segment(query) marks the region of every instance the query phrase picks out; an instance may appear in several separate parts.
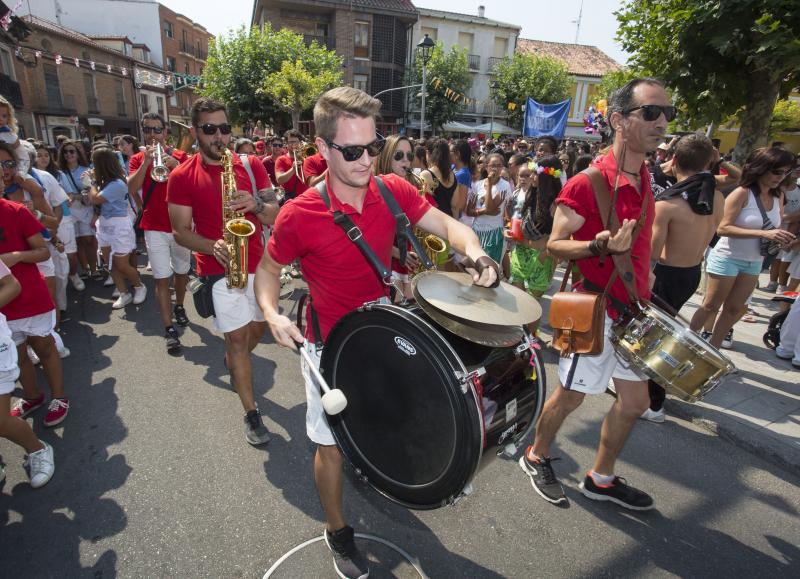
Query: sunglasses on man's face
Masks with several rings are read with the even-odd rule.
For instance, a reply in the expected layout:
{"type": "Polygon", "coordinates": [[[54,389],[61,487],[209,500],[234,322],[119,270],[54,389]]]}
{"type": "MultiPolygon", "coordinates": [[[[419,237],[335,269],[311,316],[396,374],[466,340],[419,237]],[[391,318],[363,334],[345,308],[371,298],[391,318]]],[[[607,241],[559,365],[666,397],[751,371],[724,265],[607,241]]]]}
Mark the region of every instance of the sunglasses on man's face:
{"type": "Polygon", "coordinates": [[[217,125],[209,123],[206,123],[199,126],[199,127],[204,134],[210,136],[215,135],[218,130],[222,135],[227,135],[232,132],[232,128],[229,124],[225,123],[217,125]]]}
{"type": "Polygon", "coordinates": [[[350,162],[354,162],[361,158],[365,149],[370,157],[375,157],[379,155],[385,143],[385,139],[377,139],[374,141],[366,145],[357,145],[341,146],[331,141],[327,141],[328,146],[340,152],[345,161],[350,162]]]}
{"type": "Polygon", "coordinates": [[[413,152],[408,152],[404,153],[401,151],[396,151],[393,157],[394,161],[398,162],[403,160],[404,156],[409,162],[413,161],[414,157],[413,152]]]}
{"type": "Polygon", "coordinates": [[[144,133],[150,133],[161,134],[165,128],[161,127],[152,127],[144,126],[142,129],[144,133]]]}
{"type": "Polygon", "coordinates": [[[281,148],[284,146],[283,143],[281,143],[275,142],[277,143],[272,143],[272,147],[277,148],[281,148]]]}
{"type": "Polygon", "coordinates": [[[628,109],[623,111],[623,114],[626,115],[637,110],[642,110],[642,116],[643,120],[651,122],[657,120],[661,114],[664,114],[666,121],[670,122],[675,119],[677,112],[676,106],[666,106],[647,104],[649,105],[642,105],[628,109]]]}
{"type": "Polygon", "coordinates": [[[0,162],[0,167],[1,165],[3,169],[15,169],[18,165],[16,161],[11,160],[8,160],[0,162]]]}

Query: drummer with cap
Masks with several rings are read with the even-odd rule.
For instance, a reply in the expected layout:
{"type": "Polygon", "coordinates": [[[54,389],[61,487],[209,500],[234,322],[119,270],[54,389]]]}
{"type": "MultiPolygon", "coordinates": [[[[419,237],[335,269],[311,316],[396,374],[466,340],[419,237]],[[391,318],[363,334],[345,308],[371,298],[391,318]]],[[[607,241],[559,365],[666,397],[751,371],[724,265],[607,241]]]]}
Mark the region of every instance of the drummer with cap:
{"type": "MultiPolygon", "coordinates": [[[[316,188],[310,188],[281,209],[265,254],[256,271],[255,292],[276,343],[293,349],[306,338],[288,318],[280,313],[278,304],[281,268],[299,258],[311,297],[307,328],[308,341],[304,346],[318,366],[320,357],[314,342],[323,340],[334,325],[342,316],[368,302],[387,296],[387,287],[355,244],[333,220],[333,211],[338,210],[350,217],[375,255],[385,264],[389,264],[396,230],[396,221],[380,193],[372,171],[372,164],[382,148],[383,140],[376,133],[375,121],[382,102],[355,88],[339,87],[324,93],[314,107],[314,120],[317,133],[316,146],[329,167],[324,182],[330,204],[330,210],[316,188]]],[[[325,540],[332,552],[336,570],[341,577],[368,577],[368,564],[354,543],[354,530],[346,524],[342,503],[342,455],[328,426],[321,404],[319,386],[312,381],[309,370],[302,364],[302,372],[306,383],[307,409],[306,424],[308,437],[317,444],[314,466],[315,480],[326,519],[325,540]]],[[[476,265],[470,272],[476,285],[494,287],[499,279],[498,265],[487,256],[471,229],[433,207],[405,180],[392,174],[381,178],[411,223],[449,241],[456,251],[469,257],[476,265]]]]}

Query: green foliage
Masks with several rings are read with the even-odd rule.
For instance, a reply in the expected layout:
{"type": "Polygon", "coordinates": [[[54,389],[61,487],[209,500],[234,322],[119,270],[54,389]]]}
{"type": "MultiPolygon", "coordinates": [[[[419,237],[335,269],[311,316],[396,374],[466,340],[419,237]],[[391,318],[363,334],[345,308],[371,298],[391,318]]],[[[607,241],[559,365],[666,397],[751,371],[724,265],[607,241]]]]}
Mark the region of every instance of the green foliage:
{"type": "Polygon", "coordinates": [[[602,77],[601,81],[594,90],[595,101],[609,98],[611,93],[625,85],[629,81],[641,76],[647,76],[632,68],[626,68],[607,73],[602,77]]]}
{"type": "MultiPolygon", "coordinates": [[[[447,88],[465,95],[472,83],[472,79],[468,64],[468,53],[466,49],[453,45],[447,53],[441,42],[437,42],[432,52],[430,60],[427,66],[427,86],[425,119],[435,131],[440,131],[443,125],[453,120],[464,108],[463,101],[458,104],[444,95],[447,88]],[[441,84],[437,89],[432,82],[437,78],[441,80],[441,84]]],[[[422,62],[420,58],[416,58],[411,70],[410,84],[417,84],[422,82],[422,62]]],[[[421,98],[415,97],[416,103],[421,104],[421,98]]]]}
{"type": "Polygon", "coordinates": [[[786,130],[800,130],[800,104],[794,101],[784,100],[779,100],[774,108],[772,119],[770,123],[769,134],[770,139],[777,135],[777,134],[786,130]]]}
{"type": "Polygon", "coordinates": [[[559,60],[546,56],[516,53],[511,60],[507,60],[499,64],[495,70],[497,89],[492,92],[495,103],[507,114],[509,127],[522,127],[524,115],[523,107],[529,97],[542,104],[552,104],[564,101],[569,97],[573,82],[566,67],[559,60]],[[508,103],[516,103],[516,109],[507,110],[508,103]]]}
{"type": "Polygon", "coordinates": [[[323,71],[341,73],[342,60],[332,52],[313,43],[308,47],[304,44],[303,36],[286,29],[275,32],[267,22],[263,28],[255,27],[247,30],[243,27],[229,32],[226,36],[211,40],[206,67],[203,73],[204,88],[202,94],[226,102],[229,120],[234,123],[241,123],[249,119],[259,119],[268,122],[271,117],[280,126],[288,125],[286,111],[277,104],[270,93],[258,90],[273,73],[279,72],[285,61],[293,63],[301,61],[307,71],[315,75],[321,75],[323,71]]]}

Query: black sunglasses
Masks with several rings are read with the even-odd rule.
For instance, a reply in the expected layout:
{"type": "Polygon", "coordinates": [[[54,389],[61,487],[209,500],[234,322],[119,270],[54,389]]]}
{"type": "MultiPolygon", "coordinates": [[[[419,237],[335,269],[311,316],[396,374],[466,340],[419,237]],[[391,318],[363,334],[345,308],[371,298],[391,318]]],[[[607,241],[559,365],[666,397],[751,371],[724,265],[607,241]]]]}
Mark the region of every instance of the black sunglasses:
{"type": "Polygon", "coordinates": [[[204,124],[199,126],[203,133],[208,136],[215,135],[218,130],[223,135],[227,135],[232,132],[232,128],[229,124],[225,123],[218,125],[213,124],[209,123],[204,124]]]}
{"type": "Polygon", "coordinates": [[[64,149],[63,152],[66,155],[73,154],[77,154],[77,150],[73,149],[64,149]]]}
{"type": "Polygon", "coordinates": [[[385,143],[385,139],[377,139],[374,141],[366,145],[359,145],[341,146],[331,141],[326,141],[329,147],[339,151],[342,155],[345,161],[350,162],[356,161],[362,157],[365,149],[370,157],[375,157],[379,155],[385,143]]]}
{"type": "Polygon", "coordinates": [[[413,161],[414,157],[414,156],[413,152],[408,152],[404,153],[401,151],[396,151],[394,154],[393,159],[398,162],[402,160],[404,156],[406,157],[409,162],[413,161]]]}
{"type": "Polygon", "coordinates": [[[623,114],[626,115],[637,110],[642,110],[642,118],[646,121],[654,121],[658,119],[662,113],[663,113],[668,123],[675,119],[677,112],[676,106],[665,106],[648,104],[635,107],[625,110],[623,110],[623,114]]]}
{"type": "Polygon", "coordinates": [[[144,133],[151,133],[160,134],[164,131],[164,127],[151,127],[145,126],[141,128],[144,133]]]}
{"type": "Polygon", "coordinates": [[[0,167],[1,165],[3,169],[13,169],[17,167],[18,165],[19,164],[15,161],[11,160],[8,160],[0,162],[0,167]]]}
{"type": "Polygon", "coordinates": [[[284,146],[283,143],[277,142],[273,143],[272,142],[272,147],[282,147],[284,146]]]}

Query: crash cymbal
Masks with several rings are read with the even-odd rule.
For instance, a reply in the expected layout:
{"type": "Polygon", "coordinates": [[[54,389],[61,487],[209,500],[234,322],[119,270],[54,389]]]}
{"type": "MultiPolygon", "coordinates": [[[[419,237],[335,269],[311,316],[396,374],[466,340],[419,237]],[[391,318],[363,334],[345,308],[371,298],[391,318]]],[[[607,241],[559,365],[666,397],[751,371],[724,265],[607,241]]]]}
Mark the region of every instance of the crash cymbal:
{"type": "Polygon", "coordinates": [[[473,284],[471,275],[466,273],[430,271],[417,275],[412,281],[414,288],[427,303],[447,314],[452,318],[497,326],[518,326],[531,323],[540,319],[542,312],[541,307],[535,299],[524,291],[504,282],[496,288],[486,288],[473,284]]]}

